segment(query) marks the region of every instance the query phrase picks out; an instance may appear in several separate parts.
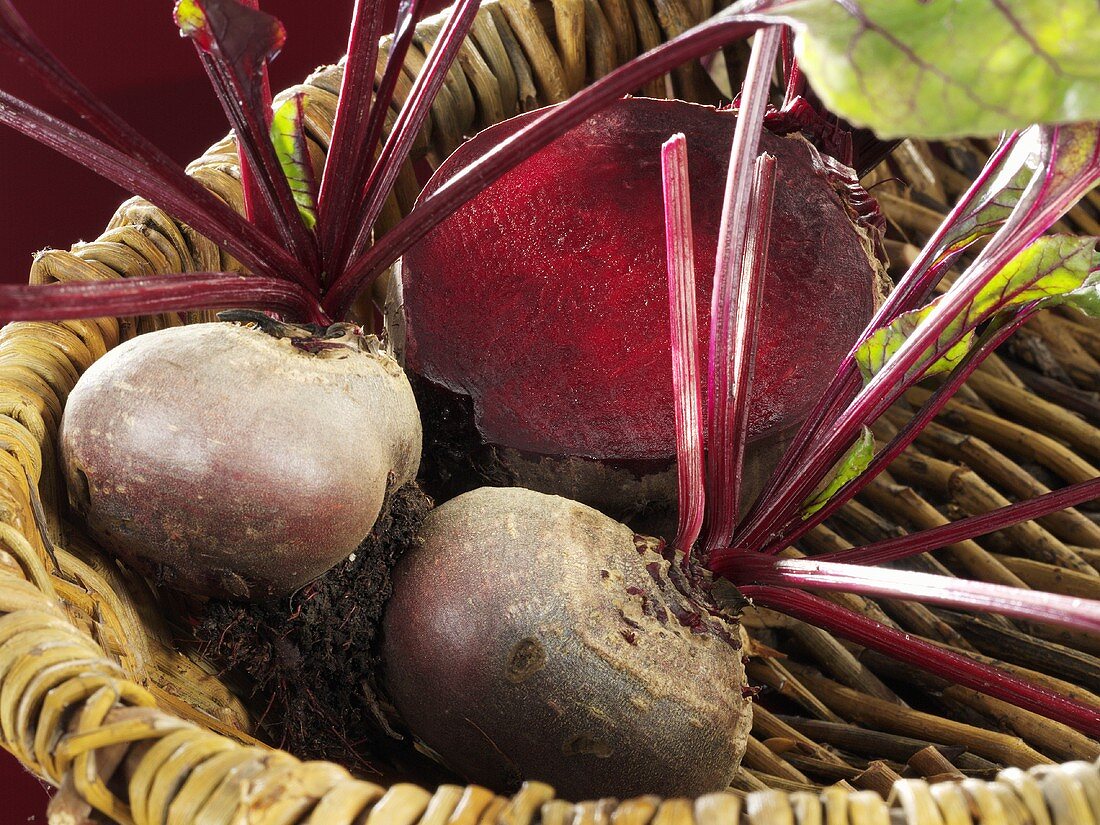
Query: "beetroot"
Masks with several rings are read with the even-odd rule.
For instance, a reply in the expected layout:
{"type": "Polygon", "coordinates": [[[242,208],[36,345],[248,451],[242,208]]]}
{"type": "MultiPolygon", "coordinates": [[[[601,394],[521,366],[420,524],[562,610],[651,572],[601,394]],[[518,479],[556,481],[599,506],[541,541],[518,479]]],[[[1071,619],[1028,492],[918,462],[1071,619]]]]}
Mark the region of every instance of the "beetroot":
{"type": "Polygon", "coordinates": [[[140,336],[110,351],[84,374],[67,401],[59,439],[70,498],[92,532],[127,561],[164,582],[192,593],[258,598],[289,593],[318,576],[352,552],[371,531],[388,492],[413,479],[420,460],[420,421],[407,380],[396,363],[368,340],[338,326],[332,332],[347,332],[339,338],[306,337],[306,329],[281,337],[226,322],[173,328],[140,336]]]}
{"type": "MultiPolygon", "coordinates": [[[[675,480],[667,471],[674,459],[675,447],[660,164],[660,144],[676,130],[686,133],[690,151],[699,308],[708,308],[723,189],[736,114],[671,100],[628,99],[612,105],[478,194],[406,254],[403,278],[408,331],[408,366],[429,382],[470,399],[478,433],[520,483],[586,500],[617,515],[653,495],[674,498],[675,480]],[[608,464],[622,470],[609,478],[608,464]]],[[[756,461],[758,476],[776,452],[776,443],[806,415],[876,307],[883,270],[874,253],[878,232],[853,204],[861,193],[847,169],[825,159],[802,138],[763,133],[760,148],[778,157],[778,181],[749,424],[750,452],[772,454],[756,461]]],[[[481,133],[450,157],[429,183],[422,198],[429,196],[487,150],[534,117],[526,114],[481,133]]],[[[709,312],[700,312],[700,339],[708,337],[709,312]]]]}
{"type": "Polygon", "coordinates": [[[625,797],[647,793],[690,796],[727,787],[745,748],[751,715],[736,621],[716,608],[703,582],[690,580],[673,555],[663,556],[662,545],[577,502],[518,488],[480,488],[431,510],[419,531],[419,540],[393,570],[393,595],[385,610],[382,683],[402,718],[418,739],[465,779],[499,789],[513,787],[523,778],[548,781],[566,798],[625,797]]]}

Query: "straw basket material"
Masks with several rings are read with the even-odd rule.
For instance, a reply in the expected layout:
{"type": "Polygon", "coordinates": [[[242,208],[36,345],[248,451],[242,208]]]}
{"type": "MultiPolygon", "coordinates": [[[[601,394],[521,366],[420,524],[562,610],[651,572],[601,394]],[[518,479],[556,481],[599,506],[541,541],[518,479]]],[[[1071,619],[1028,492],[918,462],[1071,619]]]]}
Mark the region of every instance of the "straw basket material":
{"type": "MultiPolygon", "coordinates": [[[[549,786],[529,782],[511,799],[477,787],[378,786],[330,763],[306,762],[264,745],[245,706],[203,661],[180,651],[149,587],[115,564],[108,548],[97,548],[68,520],[55,460],[55,435],[66,397],[82,371],[123,338],[188,319],[169,317],[13,324],[0,331],[0,725],[4,746],[59,789],[50,810],[54,822],[210,823],[422,825],[691,825],[850,823],[1100,823],[1100,745],[1075,731],[838,640],[824,631],[760,610],[747,611],[751,680],[763,688],[744,765],[731,790],[698,799],[561,802],[549,786]]],[[[1100,474],[1100,326],[1066,314],[1046,314],[1024,329],[1003,359],[992,357],[941,417],[864,495],[803,543],[806,553],[937,524],[1100,474]]],[[[561,100],[585,82],[713,12],[710,0],[557,0],[545,7],[527,0],[486,1],[421,139],[422,154],[433,164],[478,127],[543,103],[561,100]]],[[[962,615],[917,604],[836,597],[850,608],[937,643],[992,661],[1100,707],[1100,640],[1067,630],[962,615]]],[[[1100,599],[1100,518],[1084,510],[1068,511],[916,559],[914,568],[1100,599]]],[[[30,276],[35,283],[233,268],[238,265],[209,242],[141,200],[124,203],[98,240],[38,255],[30,276]]],[[[958,142],[936,150],[905,143],[876,191],[893,225],[892,257],[903,264],[979,164],[983,147],[958,142]]],[[[319,159],[329,140],[341,70],[323,69],[290,92],[305,91],[311,147],[319,159]]],[[[243,205],[233,143],[224,139],[189,168],[194,176],[239,210],[243,205]]],[[[1095,195],[1066,218],[1068,230],[1100,233],[1095,195]]],[[[386,212],[390,223],[413,203],[417,184],[407,169],[386,212]]],[[[668,81],[677,94],[690,97],[706,79],[698,66],[680,70],[668,81]]],[[[415,75],[439,22],[426,21],[407,67],[415,75]]],[[[665,81],[644,90],[663,96],[665,81]]],[[[893,417],[876,434],[888,438],[893,417]]]]}

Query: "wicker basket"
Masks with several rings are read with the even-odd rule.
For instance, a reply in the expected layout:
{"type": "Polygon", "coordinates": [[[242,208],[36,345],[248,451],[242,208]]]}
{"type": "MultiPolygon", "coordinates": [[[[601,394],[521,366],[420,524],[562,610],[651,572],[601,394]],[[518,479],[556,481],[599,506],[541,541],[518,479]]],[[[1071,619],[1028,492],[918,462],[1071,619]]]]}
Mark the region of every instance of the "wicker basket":
{"type": "MultiPolygon", "coordinates": [[[[1075,731],[844,644],[820,630],[758,610],[745,615],[753,640],[750,676],[796,710],[785,716],[757,706],[748,754],[732,789],[695,800],[646,798],[572,803],[555,799],[552,787],[529,782],[511,799],[478,787],[442,786],[433,792],[409,783],[383,788],[330,763],[300,761],[253,738],[249,712],[206,663],[179,651],[147,585],[121,569],[66,520],[53,443],[66,396],[83,370],[123,338],[186,319],[167,317],[11,324],[0,332],[0,724],[3,746],[57,787],[50,821],[130,823],[452,825],[544,823],[548,825],[730,825],[734,823],[1100,823],[1100,745],[1075,731]],[[890,688],[900,680],[928,689],[930,710],[909,708],[890,688]]],[[[944,511],[971,514],[1100,474],[1100,326],[1066,315],[1046,314],[1028,327],[1013,345],[1012,362],[991,358],[933,427],[870,489],[804,543],[810,551],[945,522],[944,511]]],[[[419,147],[435,163],[477,127],[554,100],[713,12],[709,0],[557,0],[544,8],[526,0],[488,0],[437,103],[419,147]]],[[[1100,521],[1080,512],[1070,511],[918,559],[917,568],[1100,598],[1100,521]]],[[[967,619],[918,605],[839,597],[845,605],[938,643],[973,653],[1006,656],[1010,667],[1100,706],[1086,688],[1100,685],[1100,639],[995,619],[967,619]]],[[[37,256],[30,277],[35,283],[233,268],[239,266],[209,242],[139,199],[123,204],[100,239],[37,256]]],[[[937,157],[908,143],[894,160],[917,193],[908,198],[878,192],[898,235],[918,241],[939,219],[936,206],[957,195],[981,149],[958,143],[937,157]]],[[[306,92],[309,134],[318,157],[330,139],[340,68],[330,66],[288,92],[306,92]]],[[[190,173],[239,210],[243,207],[234,146],[227,138],[190,166],[190,173]]],[[[384,219],[394,221],[416,198],[415,177],[405,170],[384,219]]],[[[1068,229],[1100,234],[1094,200],[1070,213],[1068,229]]],[[[694,66],[667,80],[677,94],[691,97],[705,79],[694,66]]],[[[421,26],[421,48],[437,30],[429,20],[421,26]]],[[[911,247],[894,241],[892,255],[903,262],[911,247]]],[[[413,48],[408,71],[414,74],[424,54],[413,48]]],[[[664,95],[664,80],[644,90],[664,95]]]]}

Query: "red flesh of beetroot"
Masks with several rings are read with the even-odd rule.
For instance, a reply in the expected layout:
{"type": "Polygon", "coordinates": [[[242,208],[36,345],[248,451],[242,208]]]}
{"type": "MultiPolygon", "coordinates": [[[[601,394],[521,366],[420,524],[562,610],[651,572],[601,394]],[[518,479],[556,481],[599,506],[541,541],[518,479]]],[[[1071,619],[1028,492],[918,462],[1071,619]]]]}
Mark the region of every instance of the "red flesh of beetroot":
{"type": "MultiPolygon", "coordinates": [[[[660,145],[677,130],[687,135],[692,189],[698,307],[708,308],[724,183],[735,113],[676,101],[629,99],[616,103],[562,137],[473,198],[406,254],[404,280],[411,368],[435,383],[473,398],[478,429],[488,442],[535,453],[606,459],[655,459],[676,455],[660,161],[660,145]]],[[[874,310],[881,271],[855,221],[860,219],[842,191],[854,183],[803,141],[764,133],[760,148],[778,157],[778,182],[749,427],[750,440],[788,427],[807,413],[874,310]]],[[[425,197],[464,169],[474,159],[538,115],[532,112],[485,131],[453,154],[427,185],[425,197]]],[[[703,352],[710,327],[705,308],[698,319],[703,352]]]]}

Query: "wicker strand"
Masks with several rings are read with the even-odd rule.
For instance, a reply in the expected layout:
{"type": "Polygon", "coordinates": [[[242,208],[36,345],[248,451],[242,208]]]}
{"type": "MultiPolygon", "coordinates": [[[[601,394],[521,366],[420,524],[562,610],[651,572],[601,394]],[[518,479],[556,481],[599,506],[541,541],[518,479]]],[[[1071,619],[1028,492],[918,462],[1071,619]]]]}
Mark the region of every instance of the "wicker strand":
{"type": "MultiPolygon", "coordinates": [[[[953,736],[1006,763],[1030,767],[1004,769],[995,780],[938,783],[896,778],[903,765],[880,761],[861,771],[784,720],[761,709],[754,724],[754,752],[734,786],[747,789],[688,800],[633,799],[571,803],[556,799],[549,786],[529,782],[510,800],[478,787],[441,786],[433,794],[412,784],[381,786],[355,779],[338,765],[302,762],[251,740],[245,708],[203,664],[180,653],[152,610],[147,591],[65,523],[53,445],[66,397],[82,371],[114,345],[138,333],[203,318],[202,315],[10,325],[0,332],[0,728],[4,746],[60,789],[51,804],[51,822],[90,822],[94,810],[122,823],[229,822],[400,825],[567,825],[724,825],[734,823],[1042,822],[1100,824],[1100,767],[1083,761],[1052,766],[1023,729],[1015,737],[916,712],[770,657],[765,646],[754,644],[753,673],[834,726],[863,714],[878,745],[913,753],[930,745],[905,735],[953,736]],[[37,485],[55,555],[39,535],[31,493],[37,485]],[[806,777],[831,771],[841,784],[819,790],[806,777]],[[884,785],[894,787],[889,800],[866,788],[884,785]]],[[[487,0],[416,147],[433,164],[471,130],[556,99],[711,12],[705,0],[556,0],[549,7],[526,0],[487,0]]],[[[1098,430],[1006,383],[1003,374],[972,384],[974,407],[957,401],[941,419],[942,432],[985,440],[968,448],[931,430],[920,446],[969,466],[962,485],[1017,496],[1035,494],[1049,483],[1006,457],[1032,459],[1066,482],[1094,476],[1098,430]],[[1057,419],[1057,431],[1075,450],[1030,428],[1047,424],[1046,413],[1057,419]]],[[[36,256],[30,281],[45,283],[241,267],[211,243],[139,198],[123,203],[100,239],[36,256]]],[[[1022,539],[967,544],[989,574],[1095,596],[1100,529],[1082,513],[1043,522],[1056,545],[1084,566],[1060,581],[1054,568],[1031,559],[1022,539]]],[[[339,66],[321,70],[286,94],[304,93],[311,154],[319,165],[330,138],[340,76],[339,66]]],[[[234,144],[226,138],[189,167],[189,172],[239,212],[244,211],[234,144]]],[[[837,596],[838,601],[914,632],[940,634],[969,647],[971,638],[922,606],[878,605],[863,599],[837,596]]],[[[1052,350],[1076,363],[1075,380],[1087,383],[1100,338],[1100,327],[1061,317],[1052,350]]],[[[923,477],[897,505],[880,499],[879,515],[917,528],[934,513],[923,477]]],[[[855,670],[878,676],[878,662],[819,635],[820,666],[833,676],[855,670]]],[[[386,213],[392,218],[409,209],[417,191],[408,167],[386,213]]],[[[675,74],[675,91],[684,96],[704,80],[695,66],[675,74]]],[[[413,49],[397,94],[405,97],[424,55],[413,49]]],[[[418,48],[428,47],[439,27],[436,19],[421,28],[418,48]]],[[[971,751],[950,765],[991,765],[971,751]]],[[[848,542],[823,526],[811,541],[848,542]]],[[[645,87],[650,95],[667,92],[663,81],[645,87]]]]}

